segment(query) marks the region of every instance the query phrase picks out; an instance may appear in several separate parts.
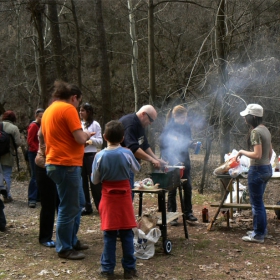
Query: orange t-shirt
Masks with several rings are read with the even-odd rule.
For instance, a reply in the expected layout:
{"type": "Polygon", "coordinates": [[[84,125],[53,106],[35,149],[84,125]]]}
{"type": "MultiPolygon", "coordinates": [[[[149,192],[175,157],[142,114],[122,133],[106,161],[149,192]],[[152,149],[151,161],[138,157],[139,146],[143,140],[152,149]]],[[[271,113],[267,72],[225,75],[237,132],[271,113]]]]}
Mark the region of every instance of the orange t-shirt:
{"type": "Polygon", "coordinates": [[[43,133],[46,146],[46,164],[50,164],[68,166],[83,166],[84,145],[80,144],[76,142],[72,133],[77,130],[82,129],[80,120],[76,108],[72,105],[68,103],[61,101],[55,101],[47,108],[43,115],[42,122],[41,121],[42,133],[43,133]]]}

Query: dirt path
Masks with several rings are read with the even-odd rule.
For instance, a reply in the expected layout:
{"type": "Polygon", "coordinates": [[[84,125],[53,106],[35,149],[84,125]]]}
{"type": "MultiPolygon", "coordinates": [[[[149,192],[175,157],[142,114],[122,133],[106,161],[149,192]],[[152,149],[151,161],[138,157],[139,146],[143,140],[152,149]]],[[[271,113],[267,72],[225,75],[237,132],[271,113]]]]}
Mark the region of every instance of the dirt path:
{"type": "MultiPolygon", "coordinates": [[[[226,223],[221,215],[211,231],[206,231],[207,225],[201,222],[201,211],[204,205],[209,209],[210,219],[216,209],[209,207],[210,202],[218,199],[219,195],[210,191],[202,196],[193,190],[194,213],[200,220],[195,226],[188,226],[189,240],[185,240],[181,218],[179,221],[179,226],[175,227],[168,226],[168,237],[172,242],[173,248],[170,255],[164,254],[161,239],[156,245],[156,251],[154,257],[149,260],[137,260],[137,268],[141,279],[259,279],[280,279],[279,262],[279,248],[280,226],[273,211],[268,211],[268,226],[270,237],[262,244],[244,243],[241,238],[247,230],[251,229],[251,211],[243,211],[231,224],[230,230],[225,227],[226,223]]],[[[0,248],[1,267],[0,272],[0,279],[100,279],[98,272],[100,256],[102,251],[102,233],[100,229],[100,221],[96,211],[93,215],[82,217],[81,226],[79,233],[79,238],[91,247],[86,252],[86,259],[81,261],[71,261],[59,259],[54,249],[45,248],[38,243],[38,224],[40,204],[34,209],[27,208],[27,191],[28,181],[18,182],[14,180],[12,186],[13,202],[6,205],[5,211],[8,223],[8,228],[6,232],[0,234],[1,243],[0,248]]],[[[155,197],[151,195],[144,195],[144,208],[147,212],[152,209],[157,209],[157,202],[155,197]]],[[[121,254],[120,244],[118,242],[117,254],[116,279],[122,279],[121,254]]],[[[267,196],[269,200],[278,195],[278,184],[269,185],[267,196]]],[[[136,195],[134,203],[136,212],[138,205],[138,198],[136,195]]]]}

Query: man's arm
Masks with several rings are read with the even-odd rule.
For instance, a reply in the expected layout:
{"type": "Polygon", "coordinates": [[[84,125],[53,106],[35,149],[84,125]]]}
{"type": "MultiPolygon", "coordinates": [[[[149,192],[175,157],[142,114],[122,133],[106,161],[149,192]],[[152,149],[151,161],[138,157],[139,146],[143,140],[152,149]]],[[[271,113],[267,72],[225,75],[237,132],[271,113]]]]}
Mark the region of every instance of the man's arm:
{"type": "Polygon", "coordinates": [[[166,162],[162,160],[157,158],[157,157],[150,148],[149,148],[144,151],[140,148],[138,148],[134,155],[136,158],[144,160],[152,163],[155,168],[160,168],[161,164],[167,164],[166,162]]]}
{"type": "Polygon", "coordinates": [[[80,144],[85,144],[87,140],[89,140],[91,136],[95,134],[95,132],[84,131],[81,129],[79,129],[74,131],[73,130],[72,134],[76,142],[80,144]]]}

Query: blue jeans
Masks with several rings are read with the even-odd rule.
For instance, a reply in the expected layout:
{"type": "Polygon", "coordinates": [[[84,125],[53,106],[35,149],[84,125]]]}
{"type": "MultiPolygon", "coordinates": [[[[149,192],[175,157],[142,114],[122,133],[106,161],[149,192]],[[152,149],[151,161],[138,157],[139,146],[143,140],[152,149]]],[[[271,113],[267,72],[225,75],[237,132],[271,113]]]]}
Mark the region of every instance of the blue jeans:
{"type": "Polygon", "coordinates": [[[262,166],[250,166],[248,174],[248,186],[250,198],[250,202],[252,206],[253,222],[253,232],[252,236],[258,239],[263,239],[267,231],[267,218],[263,200],[264,191],[265,191],[268,180],[272,177],[272,169],[271,165],[264,165],[262,166]]]}
{"type": "Polygon", "coordinates": [[[68,166],[50,165],[46,165],[47,174],[56,184],[58,195],[60,202],[58,209],[58,213],[56,231],[56,252],[62,252],[72,250],[74,245],[78,242],[77,234],[80,223],[81,211],[85,204],[85,200],[83,191],[81,173],[82,168],[77,166],[68,166]]]}
{"type": "Polygon", "coordinates": [[[113,273],[116,265],[116,246],[117,232],[119,232],[120,237],[122,244],[123,257],[122,258],[122,265],[125,270],[135,270],[136,266],[136,257],[134,256],[133,233],[132,229],[127,229],[129,230],[124,230],[104,231],[103,236],[104,241],[104,245],[103,252],[101,256],[101,270],[109,273],[113,273]]]}
{"type": "Polygon", "coordinates": [[[4,165],[2,165],[3,176],[6,183],[7,197],[10,197],[11,195],[10,191],[11,187],[11,180],[12,170],[12,166],[4,165]]]}
{"type": "Polygon", "coordinates": [[[34,152],[28,151],[28,159],[31,172],[31,178],[29,183],[28,192],[28,202],[35,202],[36,204],[38,194],[38,190],[36,180],[35,163],[35,158],[37,154],[38,153],[34,152]]]}

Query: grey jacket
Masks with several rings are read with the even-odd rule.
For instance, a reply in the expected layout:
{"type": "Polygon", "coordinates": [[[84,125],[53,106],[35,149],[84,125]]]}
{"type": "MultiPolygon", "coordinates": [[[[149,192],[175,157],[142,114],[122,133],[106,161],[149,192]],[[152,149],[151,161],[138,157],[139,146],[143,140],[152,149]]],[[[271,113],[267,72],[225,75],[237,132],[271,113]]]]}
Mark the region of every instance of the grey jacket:
{"type": "MultiPolygon", "coordinates": [[[[12,121],[4,120],[3,123],[3,130],[7,133],[13,136],[16,146],[17,147],[21,145],[20,133],[18,127],[11,122],[12,121]]],[[[10,153],[8,153],[0,157],[0,161],[1,165],[13,166],[14,162],[15,149],[13,143],[12,138],[10,141],[10,153]]]]}

